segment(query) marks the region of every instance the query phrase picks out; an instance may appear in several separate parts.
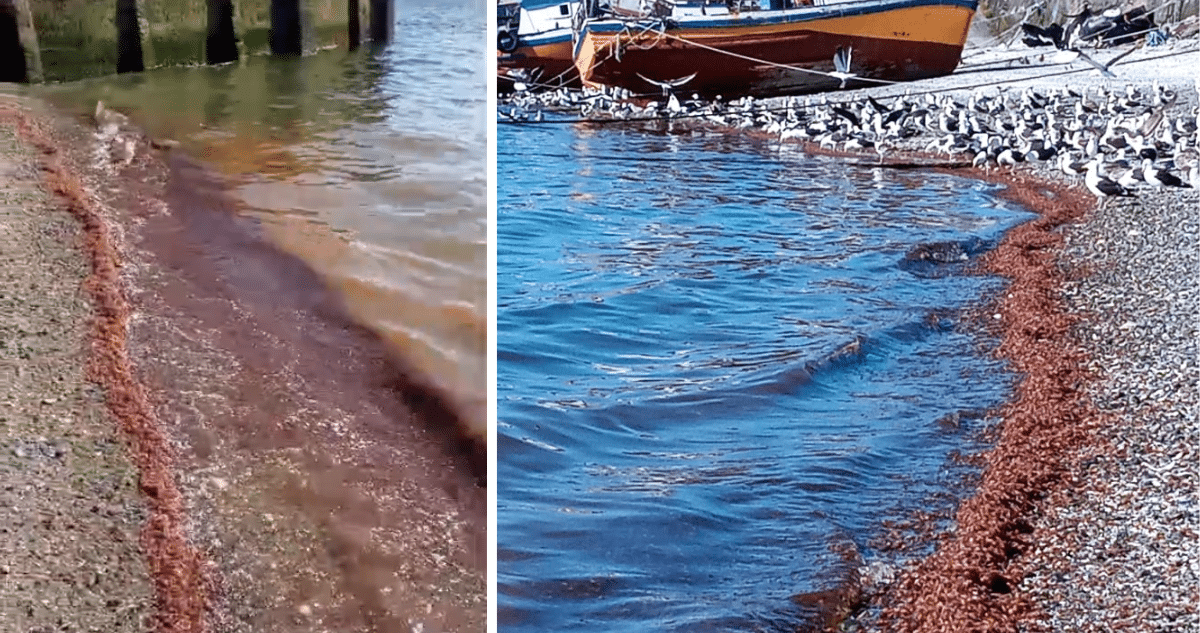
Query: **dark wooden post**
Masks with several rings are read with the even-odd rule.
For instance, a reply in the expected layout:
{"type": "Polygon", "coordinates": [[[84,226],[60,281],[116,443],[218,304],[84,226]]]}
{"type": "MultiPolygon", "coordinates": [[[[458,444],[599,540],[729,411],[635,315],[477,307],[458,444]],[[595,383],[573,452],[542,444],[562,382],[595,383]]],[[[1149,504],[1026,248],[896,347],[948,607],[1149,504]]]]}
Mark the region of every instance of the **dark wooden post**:
{"type": "Polygon", "coordinates": [[[359,0],[348,0],[347,4],[348,16],[348,46],[349,50],[355,50],[360,47],[362,36],[362,31],[360,19],[360,5],[359,0]]]}
{"type": "Polygon", "coordinates": [[[12,0],[0,0],[0,82],[8,82],[25,83],[29,81],[25,50],[21,42],[17,13],[17,8],[12,0]]]}
{"type": "Polygon", "coordinates": [[[270,45],[272,53],[278,55],[299,55],[303,53],[303,31],[301,9],[301,0],[271,0],[271,20],[270,45]]]}
{"type": "Polygon", "coordinates": [[[138,18],[137,0],[117,0],[116,5],[117,49],[117,73],[123,73],[144,71],[144,63],[141,34],[138,18]]]}
{"type": "Polygon", "coordinates": [[[40,47],[32,16],[29,0],[0,0],[0,11],[7,15],[7,19],[0,16],[0,42],[9,42],[0,46],[0,65],[7,67],[1,73],[10,74],[7,68],[11,68],[11,76],[17,81],[36,83],[43,81],[43,72],[40,54],[40,47]],[[22,77],[16,79],[18,72],[22,77]]]}
{"type": "Polygon", "coordinates": [[[370,23],[371,33],[371,39],[376,42],[386,42],[390,40],[394,18],[394,4],[393,0],[369,0],[371,9],[371,19],[370,23]]]}
{"type": "Polygon", "coordinates": [[[207,0],[208,15],[206,45],[206,61],[210,64],[218,64],[237,60],[239,56],[233,18],[233,5],[232,0],[207,0]]]}

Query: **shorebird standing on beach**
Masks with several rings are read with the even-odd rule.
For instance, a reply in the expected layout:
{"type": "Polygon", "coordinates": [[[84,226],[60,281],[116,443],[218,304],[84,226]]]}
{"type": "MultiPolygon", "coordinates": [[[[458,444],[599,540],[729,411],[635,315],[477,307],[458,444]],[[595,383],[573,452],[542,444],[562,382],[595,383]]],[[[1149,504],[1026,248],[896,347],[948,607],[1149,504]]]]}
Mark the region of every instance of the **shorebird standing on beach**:
{"type": "Polygon", "coordinates": [[[1100,173],[1100,159],[1096,158],[1088,163],[1085,175],[1085,185],[1096,196],[1102,207],[1109,197],[1131,197],[1135,196],[1128,189],[1100,173]]]}
{"type": "Polygon", "coordinates": [[[893,145],[892,140],[885,135],[883,135],[876,139],[874,148],[879,157],[879,165],[883,164],[885,154],[892,149],[893,145]]]}
{"type": "Polygon", "coordinates": [[[1087,164],[1081,161],[1076,160],[1071,154],[1067,153],[1060,154],[1059,165],[1061,171],[1066,174],[1072,176],[1079,176],[1085,174],[1087,168],[1087,164]]]}
{"type": "Polygon", "coordinates": [[[1188,187],[1188,184],[1183,182],[1178,176],[1169,172],[1164,168],[1158,168],[1153,165],[1153,161],[1147,158],[1142,161],[1142,174],[1145,182],[1157,187],[1188,187]]]}

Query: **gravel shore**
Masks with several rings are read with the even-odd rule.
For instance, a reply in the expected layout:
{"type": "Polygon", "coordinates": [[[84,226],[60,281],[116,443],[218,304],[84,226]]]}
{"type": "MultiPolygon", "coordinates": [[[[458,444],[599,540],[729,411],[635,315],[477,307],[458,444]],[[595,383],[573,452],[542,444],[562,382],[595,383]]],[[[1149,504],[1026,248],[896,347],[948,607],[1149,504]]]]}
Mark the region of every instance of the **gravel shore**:
{"type": "Polygon", "coordinates": [[[92,305],[83,287],[90,270],[82,249],[83,233],[75,219],[45,190],[36,155],[16,134],[16,108],[31,105],[0,94],[0,262],[0,630],[17,632],[56,631],[134,632],[147,630],[147,617],[153,613],[154,591],[138,537],[147,513],[138,491],[138,471],[128,456],[123,437],[110,420],[101,391],[86,377],[92,305]]]}
{"type": "Polygon", "coordinates": [[[1036,546],[1020,564],[1028,573],[1020,588],[1038,603],[1042,614],[1026,631],[1200,631],[1200,423],[1200,192],[1190,189],[1144,190],[1137,200],[1106,205],[1066,231],[1066,247],[1060,258],[1071,278],[1062,290],[1069,310],[1080,318],[1075,334],[1088,355],[1087,368],[1097,377],[1086,389],[1100,416],[1092,421],[1093,443],[1078,455],[1070,484],[1049,498],[1034,522],[1036,546]]]}
{"type": "MultiPolygon", "coordinates": [[[[1060,282],[1055,293],[1072,325],[1070,343],[1081,355],[1085,379],[1081,386],[1084,405],[1077,413],[1082,438],[1059,456],[1063,471],[1050,487],[1031,496],[1037,502],[1025,518],[1026,548],[997,566],[1014,586],[993,587],[996,603],[1019,613],[1015,629],[1024,632],[1091,631],[1200,632],[1200,425],[1200,283],[1200,192],[1189,188],[1158,188],[1142,185],[1134,198],[1088,204],[1082,216],[1050,231],[1064,240],[1054,257],[1060,282]]],[[[1007,88],[1049,90],[1066,84],[1078,90],[1132,86],[1145,90],[1156,83],[1175,90],[1179,97],[1167,114],[1196,116],[1198,99],[1195,69],[1200,62],[1200,43],[1194,37],[1157,49],[1141,49],[1114,67],[1116,79],[1090,73],[1020,79],[1046,73],[1017,64],[988,74],[993,81],[1014,81],[1007,88]]],[[[1083,178],[1070,178],[1050,166],[1025,164],[985,177],[1029,190],[1042,184],[1083,190],[1083,178]]],[[[968,74],[924,82],[913,90],[942,89],[961,99],[970,93],[955,88],[974,84],[968,74]]],[[[900,621],[899,630],[958,631],[934,619],[900,621]]],[[[1012,631],[1012,620],[970,622],[970,631],[1012,631]]],[[[976,51],[973,59],[980,63],[1016,56],[1015,52],[994,50],[976,51]]],[[[949,600],[943,613],[962,607],[949,600]]],[[[920,575],[919,564],[905,572],[920,575]]],[[[1097,55],[1114,58],[1116,51],[1097,55]]]]}

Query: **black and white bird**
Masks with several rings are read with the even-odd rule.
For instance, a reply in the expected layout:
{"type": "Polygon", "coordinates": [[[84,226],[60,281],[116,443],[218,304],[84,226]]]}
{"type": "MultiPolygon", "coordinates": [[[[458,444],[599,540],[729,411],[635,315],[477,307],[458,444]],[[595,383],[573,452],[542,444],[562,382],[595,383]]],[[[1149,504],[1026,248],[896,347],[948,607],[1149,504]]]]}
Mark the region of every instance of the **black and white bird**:
{"type": "Polygon", "coordinates": [[[1087,167],[1087,163],[1076,160],[1068,153],[1060,154],[1059,165],[1060,170],[1064,173],[1071,176],[1076,176],[1083,175],[1086,171],[1087,167]]]}
{"type": "Polygon", "coordinates": [[[1067,48],[1066,35],[1065,31],[1062,25],[1058,24],[1051,24],[1047,27],[1042,27],[1029,23],[1024,23],[1020,25],[1024,34],[1022,39],[1026,46],[1033,47],[1052,45],[1061,50],[1067,48]]]}
{"type": "Polygon", "coordinates": [[[835,71],[829,74],[841,81],[839,88],[844,89],[848,80],[858,76],[850,70],[851,66],[852,46],[838,47],[833,58],[835,71]]]}
{"type": "Polygon", "coordinates": [[[1120,178],[1117,179],[1117,183],[1127,189],[1131,190],[1145,183],[1142,168],[1134,168],[1130,167],[1120,178]]]}
{"type": "Polygon", "coordinates": [[[1144,182],[1157,187],[1188,187],[1189,185],[1185,183],[1176,175],[1169,172],[1165,169],[1156,167],[1150,159],[1144,159],[1142,163],[1142,174],[1144,182]]]}
{"type": "Polygon", "coordinates": [[[698,73],[693,73],[687,76],[675,79],[660,81],[649,78],[637,73],[638,77],[649,83],[662,88],[664,98],[668,96],[677,88],[685,84],[695,78],[698,73]]]}
{"type": "Polygon", "coordinates": [[[1200,189],[1200,159],[1197,159],[1192,165],[1188,173],[1189,183],[1193,189],[1200,189]]]}
{"type": "Polygon", "coordinates": [[[1024,162],[1024,154],[1010,147],[1004,147],[997,155],[995,159],[998,165],[1013,167],[1020,162],[1024,162]]]}
{"type": "Polygon", "coordinates": [[[1096,158],[1088,163],[1085,175],[1085,185],[1097,198],[1103,204],[1109,197],[1132,197],[1133,195],[1128,189],[1100,173],[1100,159],[1096,158]]]}

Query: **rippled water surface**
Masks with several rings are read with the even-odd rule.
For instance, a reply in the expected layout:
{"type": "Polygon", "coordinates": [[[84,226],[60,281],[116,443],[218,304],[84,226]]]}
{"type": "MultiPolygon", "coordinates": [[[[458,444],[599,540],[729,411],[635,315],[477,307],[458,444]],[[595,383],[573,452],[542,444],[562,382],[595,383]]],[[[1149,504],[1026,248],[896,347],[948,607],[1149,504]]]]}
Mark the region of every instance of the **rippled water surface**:
{"type": "Polygon", "coordinates": [[[84,113],[99,99],[130,116],[153,135],[179,140],[185,150],[225,175],[245,211],[260,216],[277,244],[305,260],[339,290],[358,319],[384,336],[403,356],[456,396],[477,426],[484,423],[486,384],[486,95],[485,42],[486,4],[475,0],[446,1],[399,1],[397,33],[392,44],[357,51],[329,50],[299,58],[252,57],[225,66],[169,68],[48,87],[47,95],[84,113]]]}
{"type": "Polygon", "coordinates": [[[969,426],[1007,394],[1012,376],[978,349],[985,342],[965,323],[960,310],[998,287],[998,280],[965,274],[962,263],[940,264],[909,254],[918,245],[955,241],[972,257],[1029,215],[996,197],[992,186],[945,175],[898,172],[808,156],[764,143],[725,136],[636,130],[499,125],[498,188],[498,515],[500,624],[505,631],[666,631],[803,630],[808,614],[789,597],[831,587],[844,555],[874,557],[869,542],[885,519],[898,518],[949,484],[947,454],[969,447],[969,426]]]}

